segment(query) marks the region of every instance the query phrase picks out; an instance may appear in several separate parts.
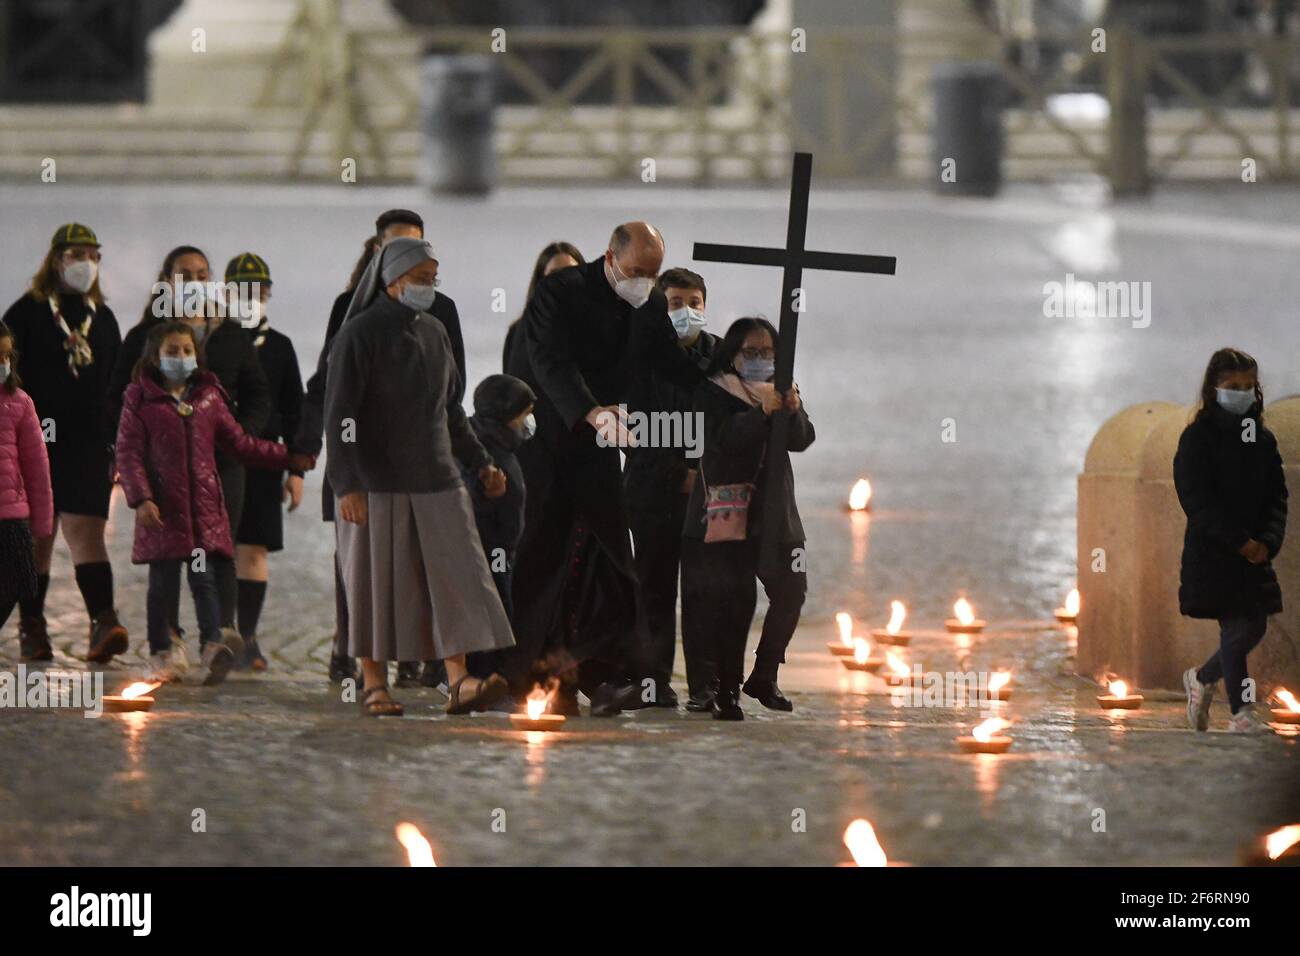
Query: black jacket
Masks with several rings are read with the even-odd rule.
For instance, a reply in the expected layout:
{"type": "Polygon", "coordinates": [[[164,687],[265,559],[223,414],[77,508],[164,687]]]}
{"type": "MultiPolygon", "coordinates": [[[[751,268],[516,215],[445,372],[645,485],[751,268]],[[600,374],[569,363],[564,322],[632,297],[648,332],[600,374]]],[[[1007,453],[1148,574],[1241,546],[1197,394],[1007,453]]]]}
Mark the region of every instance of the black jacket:
{"type": "MultiPolygon", "coordinates": [[[[220,323],[211,330],[201,346],[205,367],[217,376],[237,421],[250,435],[259,436],[270,419],[272,409],[270,388],[248,333],[237,320],[230,319],[220,323]]],[[[109,385],[109,393],[115,427],[120,417],[124,392],[130,383],[134,367],[143,353],[149,332],[155,326],[167,319],[151,317],[130,329],[118,352],[109,385]]]]}
{"type": "MultiPolygon", "coordinates": [[[[625,449],[624,490],[628,511],[640,514],[661,514],[675,506],[681,495],[681,488],[688,470],[698,469],[699,457],[687,457],[687,449],[683,447],[654,447],[648,446],[625,449]]],[[[627,403],[629,411],[646,413],[669,412],[685,416],[692,414],[694,389],[672,381],[652,369],[645,369],[638,375],[627,403]]],[[[712,334],[702,331],[695,342],[683,350],[702,372],[706,369],[719,339],[712,334]]]]}
{"type": "MultiPolygon", "coordinates": [[[[55,421],[57,441],[92,444],[105,450],[115,441],[117,420],[109,395],[111,374],[121,347],[119,326],[113,312],[105,305],[98,305],[87,337],[94,360],[74,378],[69,369],[61,331],[55,322],[48,301],[37,301],[30,292],[16,301],[3,315],[3,323],[12,330],[19,355],[18,371],[42,421],[48,418],[55,421]]],[[[82,296],[64,295],[60,300],[60,308],[69,328],[78,328],[86,318],[86,306],[82,296]]]]}
{"type": "Polygon", "coordinates": [[[1243,441],[1243,418],[1214,405],[1183,431],[1174,460],[1174,479],[1179,501],[1187,516],[1181,571],[1179,596],[1181,613],[1198,619],[1281,613],[1282,593],[1271,563],[1282,547],[1287,517],[1287,490],[1276,438],[1260,424],[1253,442],[1243,441]],[[1270,562],[1254,566],[1237,552],[1251,537],[1266,545],[1270,562]]]}
{"type": "MultiPolygon", "coordinates": [[[[286,433],[293,450],[315,455],[319,455],[323,442],[323,420],[330,348],[344,321],[354,293],[349,290],[340,294],[333,304],[327,325],[325,339],[320,352],[316,369],[308,379],[302,405],[300,422],[296,433],[286,433]]],[[[465,378],[465,352],[457,308],[453,300],[438,292],[429,313],[440,321],[447,333],[461,382],[462,397],[465,378]]],[[[323,479],[322,496],[322,518],[326,521],[334,521],[334,495],[327,473],[323,479]]]]}
{"type": "Polygon", "coordinates": [[[705,536],[704,509],[706,485],[753,482],[756,486],[749,508],[747,537],[754,540],[772,531],[763,527],[765,500],[770,493],[779,496],[784,503],[779,527],[774,530],[781,544],[795,544],[806,540],[795,499],[793,477],[789,453],[805,451],[815,440],[815,431],[803,405],[790,419],[787,452],[777,460],[765,453],[772,419],[758,406],[751,406],[712,381],[705,381],[694,393],[694,410],[704,414],[704,451],[701,461],[701,473],[694,486],[688,506],[683,535],[701,540],[705,536]]]}
{"type": "Polygon", "coordinates": [[[267,381],[271,400],[270,413],[258,437],[275,441],[290,439],[296,436],[300,423],[303,398],[303,386],[296,352],[289,337],[275,329],[269,327],[264,334],[249,329],[249,336],[267,381]],[[259,337],[264,338],[260,346],[255,343],[259,337]]]}
{"type": "Polygon", "coordinates": [[[461,465],[462,479],[471,496],[477,526],[485,555],[494,571],[498,570],[493,553],[497,548],[504,552],[509,567],[513,567],[515,553],[522,535],[526,492],[523,473],[515,454],[523,439],[506,425],[485,420],[474,414],[468,420],[485,449],[506,476],[507,486],[505,494],[495,499],[487,498],[476,471],[461,465]]]}

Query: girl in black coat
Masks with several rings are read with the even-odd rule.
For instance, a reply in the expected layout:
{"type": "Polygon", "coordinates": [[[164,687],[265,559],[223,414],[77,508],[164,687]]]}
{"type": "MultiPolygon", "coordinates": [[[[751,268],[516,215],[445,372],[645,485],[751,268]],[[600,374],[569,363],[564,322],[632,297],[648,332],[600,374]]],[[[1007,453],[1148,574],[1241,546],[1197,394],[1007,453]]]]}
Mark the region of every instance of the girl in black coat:
{"type": "Polygon", "coordinates": [[[788,451],[802,452],[812,444],[816,435],[795,386],[784,396],[771,385],[778,331],[762,318],[742,318],[733,323],[712,355],[712,376],[696,388],[693,409],[703,416],[704,443],[699,479],[694,483],[686,512],[681,561],[683,630],[712,643],[718,683],[711,710],[715,719],[742,720],[739,695],[747,639],[757,602],[756,579],[764,585],[769,601],[753,669],[743,688],[745,693],[772,710],[789,711],[794,707],[777,686],[778,669],[798,622],[807,589],[806,572],[793,553],[804,546],[805,535],[795,501],[792,470],[788,453],[773,459],[766,448],[773,414],[784,408],[790,415],[788,451]],[[744,540],[706,542],[706,502],[709,487],[752,483],[744,540]],[[759,568],[761,540],[764,535],[776,535],[784,558],[776,571],[759,568]],[[774,494],[783,502],[777,527],[763,527],[764,501],[774,494]]]}
{"type": "Polygon", "coordinates": [[[1245,353],[1225,347],[1212,356],[1206,370],[1197,414],[1182,434],[1174,461],[1175,488],[1187,517],[1179,593],[1181,612],[1189,617],[1219,620],[1221,646],[1201,667],[1188,669],[1184,675],[1189,725],[1198,730],[1207,730],[1214,685],[1223,679],[1232,714],[1230,732],[1270,732],[1255,712],[1253,694],[1243,695],[1248,682],[1247,655],[1264,637],[1268,615],[1282,612],[1282,594],[1271,563],[1282,547],[1287,517],[1287,489],[1276,439],[1263,423],[1263,400],[1256,361],[1245,353]]]}
{"type": "MultiPolygon", "coordinates": [[[[114,608],[114,582],[104,539],[112,485],[112,446],[117,426],[109,405],[109,376],[121,344],[117,320],[105,302],[99,285],[100,245],[92,229],[74,222],[58,228],[29,290],[5,312],[2,323],[11,329],[20,358],[20,373],[42,424],[49,459],[57,530],[61,527],[71,552],[76,580],[90,619],[88,661],[102,663],[127,650],[129,637],[114,608]]],[[[50,649],[44,614],[54,540],[54,534],[34,541],[38,584],[36,596],[21,601],[21,644],[32,659],[49,659],[50,649]]]]}

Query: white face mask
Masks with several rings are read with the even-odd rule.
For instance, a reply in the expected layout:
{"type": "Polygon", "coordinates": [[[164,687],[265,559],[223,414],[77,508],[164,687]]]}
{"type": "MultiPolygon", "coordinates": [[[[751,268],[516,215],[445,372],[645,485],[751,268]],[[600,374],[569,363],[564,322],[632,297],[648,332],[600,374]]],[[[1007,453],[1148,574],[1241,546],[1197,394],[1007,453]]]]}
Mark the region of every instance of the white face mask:
{"type": "Polygon", "coordinates": [[[419,284],[411,282],[402,287],[399,291],[399,301],[404,305],[417,311],[426,312],[430,309],[436,298],[436,288],[432,283],[426,284],[419,284]]]}
{"type": "Polygon", "coordinates": [[[1256,399],[1255,390],[1237,390],[1222,388],[1216,388],[1216,397],[1218,404],[1227,411],[1236,415],[1245,415],[1255,404],[1256,399]]]}
{"type": "Polygon", "coordinates": [[[640,308],[647,301],[654,286],[654,279],[646,277],[617,277],[621,271],[615,258],[612,263],[611,273],[616,276],[613,287],[616,294],[634,308],[640,308]]]}
{"type": "Polygon", "coordinates": [[[692,337],[705,326],[706,322],[704,314],[692,308],[684,306],[667,313],[680,340],[692,337]]]}
{"type": "Polygon", "coordinates": [[[94,284],[98,274],[98,263],[88,260],[79,260],[68,264],[63,267],[62,277],[65,284],[71,289],[79,293],[84,294],[88,292],[94,284]]]}

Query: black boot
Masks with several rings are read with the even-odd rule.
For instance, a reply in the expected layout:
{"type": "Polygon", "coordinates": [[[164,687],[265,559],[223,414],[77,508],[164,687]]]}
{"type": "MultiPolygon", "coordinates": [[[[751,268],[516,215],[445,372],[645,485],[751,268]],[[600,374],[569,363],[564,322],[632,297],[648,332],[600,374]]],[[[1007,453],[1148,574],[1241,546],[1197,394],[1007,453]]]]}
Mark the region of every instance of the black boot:
{"type": "Polygon", "coordinates": [[[420,678],[421,662],[398,662],[397,674],[394,686],[401,688],[420,686],[420,678]]]}
{"type": "Polygon", "coordinates": [[[765,708],[778,711],[789,712],[793,711],[793,704],[780,690],[775,680],[765,680],[751,675],[742,688],[744,693],[760,702],[765,708]]]}
{"type": "Polygon", "coordinates": [[[20,662],[41,662],[53,660],[52,648],[49,640],[45,618],[41,617],[22,617],[20,623],[20,662]]]}
{"type": "Polygon", "coordinates": [[[739,702],[739,692],[733,686],[729,688],[719,688],[712,703],[712,716],[714,720],[743,721],[744,715],[739,702]]]}
{"type": "Polygon", "coordinates": [[[420,675],[419,682],[421,686],[429,688],[437,688],[441,685],[449,684],[444,662],[440,660],[431,660],[424,663],[420,675]]]}
{"type": "Polygon", "coordinates": [[[622,711],[640,709],[646,705],[641,696],[640,685],[634,682],[621,683],[613,681],[608,681],[599,685],[591,694],[590,716],[595,717],[613,716],[622,711]]]}
{"type": "Polygon", "coordinates": [[[126,652],[129,647],[129,637],[127,629],[122,626],[114,609],[109,609],[102,612],[91,624],[87,661],[93,663],[106,663],[115,656],[126,652]]]}
{"type": "Polygon", "coordinates": [[[359,680],[355,659],[349,656],[333,653],[332,652],[329,665],[329,679],[332,683],[340,684],[346,679],[359,680]]]}

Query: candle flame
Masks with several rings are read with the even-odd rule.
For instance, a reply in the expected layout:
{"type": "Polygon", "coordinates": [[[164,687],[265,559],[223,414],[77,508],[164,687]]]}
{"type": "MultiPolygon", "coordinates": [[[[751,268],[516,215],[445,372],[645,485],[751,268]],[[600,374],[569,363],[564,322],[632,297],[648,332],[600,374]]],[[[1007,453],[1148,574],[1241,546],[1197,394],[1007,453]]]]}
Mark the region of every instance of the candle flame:
{"type": "Polygon", "coordinates": [[[1079,590],[1076,588],[1070,591],[1065,601],[1064,608],[1068,616],[1077,617],[1081,607],[1081,598],[1079,590]]]}
{"type": "Polygon", "coordinates": [[[891,635],[897,635],[901,630],[906,618],[906,608],[902,601],[895,600],[891,602],[891,615],[889,621],[886,626],[887,633],[891,635]]]}
{"type": "Polygon", "coordinates": [[[977,740],[983,743],[988,743],[994,734],[1010,726],[1010,722],[1000,717],[991,717],[972,729],[972,736],[977,740]]]}
{"type": "Polygon", "coordinates": [[[1276,696],[1286,707],[1290,711],[1294,713],[1300,713],[1300,703],[1292,692],[1284,688],[1278,688],[1275,692],[1276,696]]]}
{"type": "Polygon", "coordinates": [[[849,508],[854,511],[861,511],[867,509],[872,496],[872,490],[870,482],[865,478],[861,478],[854,484],[849,497],[849,508]]]}
{"type": "Polygon", "coordinates": [[[1300,841],[1300,824],[1293,824],[1282,828],[1269,834],[1265,839],[1266,852],[1270,859],[1276,860],[1284,853],[1300,841]]]}
{"type": "Polygon", "coordinates": [[[953,608],[955,618],[964,626],[969,626],[974,622],[975,618],[974,609],[965,597],[960,597],[954,604],[953,608]]]}
{"type": "Polygon", "coordinates": [[[526,699],[526,705],[527,715],[530,720],[536,720],[545,712],[549,701],[549,696],[545,690],[539,686],[535,686],[526,699]]]}
{"type": "Polygon", "coordinates": [[[410,867],[436,867],[431,845],[416,825],[408,822],[401,822],[395,829],[395,836],[407,851],[410,867]]]}
{"type": "Polygon", "coordinates": [[[862,638],[855,638],[853,642],[854,650],[854,658],[857,663],[862,664],[868,660],[870,652],[870,643],[866,640],[862,638]]]}
{"type": "Polygon", "coordinates": [[[1112,695],[1116,697],[1124,697],[1128,695],[1128,685],[1123,680],[1116,680],[1108,682],[1108,687],[1112,695]]]}
{"type": "Polygon", "coordinates": [[[122,690],[119,696],[126,699],[136,699],[149,693],[162,685],[159,683],[152,683],[140,681],[132,683],[122,690]]]}
{"type": "Polygon", "coordinates": [[[867,820],[859,818],[852,821],[844,832],[843,841],[858,867],[887,867],[887,857],[877,838],[873,827],[867,820]]]}
{"type": "Polygon", "coordinates": [[[885,651],[885,658],[887,665],[896,676],[901,677],[906,677],[910,672],[908,666],[892,651],[885,651]]]}
{"type": "Polygon", "coordinates": [[[852,635],[853,623],[851,615],[842,611],[835,614],[835,619],[839,630],[841,642],[846,646],[853,646],[854,640],[852,635]]]}
{"type": "Polygon", "coordinates": [[[990,675],[988,683],[988,688],[991,693],[995,693],[1008,684],[1011,676],[1009,672],[1003,671],[999,671],[990,675]]]}

